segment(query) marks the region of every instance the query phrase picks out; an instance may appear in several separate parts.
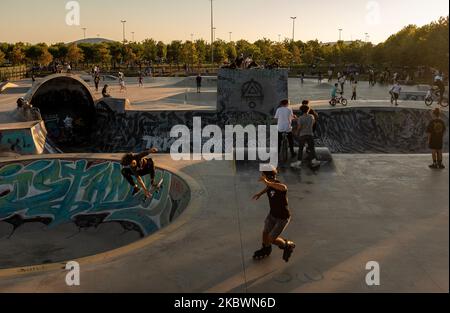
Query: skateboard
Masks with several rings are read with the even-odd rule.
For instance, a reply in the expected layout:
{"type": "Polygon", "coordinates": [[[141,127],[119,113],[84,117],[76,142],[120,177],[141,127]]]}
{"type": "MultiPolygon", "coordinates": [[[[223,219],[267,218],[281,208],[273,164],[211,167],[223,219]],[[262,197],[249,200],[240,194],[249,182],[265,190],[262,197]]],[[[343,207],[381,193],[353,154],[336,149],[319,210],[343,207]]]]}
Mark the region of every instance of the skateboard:
{"type": "Polygon", "coordinates": [[[142,201],[145,204],[150,204],[151,202],[157,194],[161,191],[163,183],[164,183],[164,179],[162,179],[155,185],[153,185],[149,191],[151,195],[152,196],[148,197],[144,195],[142,201]]]}

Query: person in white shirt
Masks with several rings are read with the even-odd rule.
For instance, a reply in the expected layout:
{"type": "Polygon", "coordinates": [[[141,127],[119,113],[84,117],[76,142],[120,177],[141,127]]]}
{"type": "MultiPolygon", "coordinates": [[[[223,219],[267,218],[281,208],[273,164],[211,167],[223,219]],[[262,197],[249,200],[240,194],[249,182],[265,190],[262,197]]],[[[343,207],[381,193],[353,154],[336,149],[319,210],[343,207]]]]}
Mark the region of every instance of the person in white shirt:
{"type": "Polygon", "coordinates": [[[391,97],[391,102],[393,105],[395,101],[395,105],[398,106],[398,102],[399,96],[401,92],[402,89],[399,83],[396,81],[390,91],[391,97]]]}
{"type": "Polygon", "coordinates": [[[293,132],[292,122],[296,117],[293,112],[293,111],[289,106],[289,100],[285,99],[280,102],[280,106],[277,110],[275,116],[278,121],[278,150],[280,153],[283,134],[286,133],[287,135],[290,149],[292,157],[295,157],[296,155],[294,148],[294,140],[292,130],[293,132]]]}

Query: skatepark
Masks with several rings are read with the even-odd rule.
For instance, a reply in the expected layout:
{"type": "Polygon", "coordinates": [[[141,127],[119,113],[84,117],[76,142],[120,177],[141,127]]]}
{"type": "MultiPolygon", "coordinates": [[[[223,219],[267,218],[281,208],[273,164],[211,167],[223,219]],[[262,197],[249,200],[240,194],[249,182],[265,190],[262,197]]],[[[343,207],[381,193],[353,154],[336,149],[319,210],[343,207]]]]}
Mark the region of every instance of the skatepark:
{"type": "MultiPolygon", "coordinates": [[[[144,87],[138,87],[136,79],[127,78],[127,90],[121,93],[116,81],[108,81],[112,98],[106,100],[81,76],[63,74],[38,80],[33,87],[29,80],[17,81],[0,94],[0,132],[21,131],[13,140],[2,142],[0,167],[0,292],[357,292],[448,292],[448,180],[448,171],[430,171],[425,129],[431,117],[429,108],[420,100],[400,100],[398,108],[390,104],[386,86],[369,87],[368,82],[361,82],[358,101],[350,101],[347,107],[331,108],[328,104],[331,85],[308,80],[302,85],[296,77],[287,79],[287,92],[295,111],[302,100],[309,99],[321,117],[317,138],[320,147],[328,149],[332,160],[315,173],[306,168],[299,172],[282,165],[279,179],[288,185],[290,205],[294,216],[285,235],[298,244],[290,263],[285,263],[276,249],[271,257],[261,262],[252,261],[253,252],[259,248],[263,223],[268,211],[265,199],[255,202],[250,197],[261,189],[257,163],[232,161],[173,161],[168,153],[170,128],[177,123],[192,126],[192,118],[199,115],[205,123],[245,125],[252,123],[271,123],[271,111],[235,112],[228,110],[216,77],[206,77],[202,94],[197,94],[191,78],[145,78],[144,87]],[[147,206],[129,194],[129,188],[120,175],[118,162],[125,151],[137,152],[156,146],[161,152],[153,157],[165,184],[161,198],[147,206]],[[32,123],[13,128],[12,123],[25,123],[16,113],[16,99],[23,97],[39,108],[43,116],[77,114],[86,116],[86,129],[96,137],[83,151],[64,143],[51,121],[39,132],[47,135],[49,140],[33,139],[32,123]],[[64,263],[79,260],[82,272],[82,285],[73,289],[65,285],[64,263]],[[365,283],[366,263],[377,260],[381,267],[381,287],[368,287],[365,283]],[[19,149],[31,136],[32,145],[41,149],[19,149]],[[69,91],[76,102],[64,104],[64,96],[69,91]],[[63,151],[57,155],[44,149],[46,145],[63,151]],[[97,114],[95,120],[88,120],[94,110],[97,114]]],[[[404,91],[414,94],[423,90],[422,86],[407,86],[404,91]]],[[[448,130],[444,149],[448,154],[448,130]]],[[[448,127],[448,108],[443,113],[448,127]]],[[[259,101],[256,95],[250,101],[259,101]]],[[[444,163],[449,166],[447,154],[444,163]]]]}

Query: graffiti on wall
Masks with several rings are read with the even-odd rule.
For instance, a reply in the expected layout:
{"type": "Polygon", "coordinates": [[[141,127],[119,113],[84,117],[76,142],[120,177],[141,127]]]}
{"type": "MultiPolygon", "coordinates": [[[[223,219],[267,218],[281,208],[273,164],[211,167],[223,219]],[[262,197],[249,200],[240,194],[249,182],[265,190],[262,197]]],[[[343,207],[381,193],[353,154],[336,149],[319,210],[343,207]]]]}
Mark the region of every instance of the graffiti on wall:
{"type": "Polygon", "coordinates": [[[0,147],[5,147],[11,151],[20,154],[33,154],[35,149],[33,139],[27,130],[11,130],[6,131],[0,131],[0,147]]]}
{"type": "MultiPolygon", "coordinates": [[[[430,110],[399,108],[345,108],[329,110],[318,110],[320,117],[318,122],[317,139],[317,145],[328,147],[333,153],[423,153],[428,152],[426,128],[431,119],[430,110]]],[[[156,147],[162,152],[168,152],[174,139],[170,138],[170,129],[176,125],[185,125],[192,130],[192,122],[194,117],[202,117],[202,126],[214,124],[224,129],[225,125],[271,125],[274,121],[272,114],[254,111],[244,112],[234,112],[223,110],[214,113],[208,112],[179,111],[171,112],[128,112],[124,114],[102,113],[98,115],[99,125],[104,125],[97,128],[99,133],[94,136],[97,141],[96,145],[99,149],[93,152],[109,152],[140,151],[150,147],[156,147]]],[[[448,130],[445,139],[445,150],[448,151],[448,130]]],[[[448,126],[448,113],[444,112],[444,118],[448,126]]]]}
{"type": "MultiPolygon", "coordinates": [[[[173,219],[180,215],[187,206],[190,200],[190,191],[185,182],[175,175],[167,171],[157,170],[156,180],[165,179],[161,192],[149,203],[144,203],[142,193],[133,197],[131,188],[121,174],[121,167],[118,162],[102,160],[80,160],[51,159],[16,163],[0,164],[0,221],[7,222],[14,226],[13,232],[19,227],[26,223],[33,222],[41,222],[51,228],[66,223],[74,223],[80,228],[97,227],[103,223],[115,222],[120,224],[125,230],[136,231],[142,236],[146,236],[171,223],[173,219]]],[[[146,177],[144,181],[148,186],[150,178],[146,177]]]]}
{"type": "MultiPolygon", "coordinates": [[[[348,109],[330,110],[319,111],[319,120],[317,134],[319,144],[328,147],[333,153],[422,153],[429,152],[427,141],[427,135],[426,131],[431,118],[430,110],[377,108],[376,109],[366,108],[357,109],[347,108],[348,109]]],[[[445,150],[448,151],[448,113],[445,113],[444,119],[447,125],[447,131],[445,137],[445,150]]]]}
{"type": "Polygon", "coordinates": [[[220,69],[218,75],[217,98],[217,102],[219,110],[239,112],[245,112],[254,111],[268,114],[272,114],[274,110],[282,99],[288,98],[288,71],[285,69],[272,69],[274,70],[262,69],[239,70],[231,69],[220,69]]]}

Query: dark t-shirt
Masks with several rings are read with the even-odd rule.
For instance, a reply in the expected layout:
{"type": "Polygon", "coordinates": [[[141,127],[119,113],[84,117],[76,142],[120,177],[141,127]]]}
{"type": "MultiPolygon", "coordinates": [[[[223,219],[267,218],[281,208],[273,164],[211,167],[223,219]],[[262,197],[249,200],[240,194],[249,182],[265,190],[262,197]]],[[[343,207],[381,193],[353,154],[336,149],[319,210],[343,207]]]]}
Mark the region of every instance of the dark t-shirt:
{"type": "Polygon", "coordinates": [[[446,130],[446,126],[444,122],[440,119],[433,119],[428,126],[427,131],[427,133],[431,134],[431,138],[434,139],[442,139],[446,130]]]}
{"type": "Polygon", "coordinates": [[[200,86],[202,82],[202,77],[201,76],[197,76],[196,79],[197,85],[200,86]]]}
{"type": "MultiPolygon", "coordinates": [[[[283,192],[269,187],[267,191],[268,199],[269,197],[270,209],[270,213],[273,217],[281,219],[288,219],[292,216],[291,215],[288,204],[287,190],[283,192]]],[[[275,182],[279,183],[279,181],[275,182]]]]}
{"type": "Polygon", "coordinates": [[[140,173],[144,170],[151,166],[153,162],[151,158],[145,158],[149,155],[149,151],[145,151],[141,153],[133,155],[133,160],[137,162],[137,167],[134,168],[130,166],[129,168],[135,177],[136,176],[140,176],[140,173]]]}

